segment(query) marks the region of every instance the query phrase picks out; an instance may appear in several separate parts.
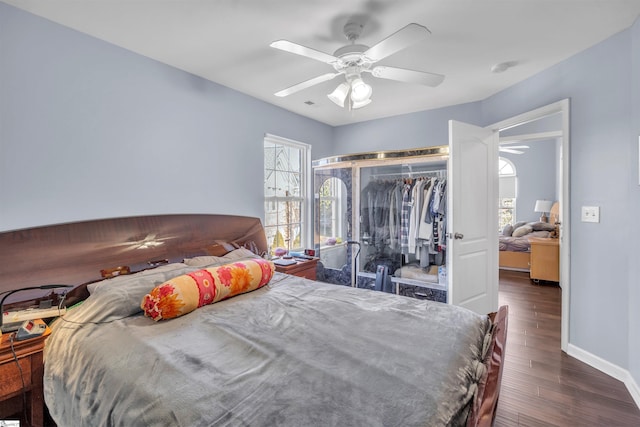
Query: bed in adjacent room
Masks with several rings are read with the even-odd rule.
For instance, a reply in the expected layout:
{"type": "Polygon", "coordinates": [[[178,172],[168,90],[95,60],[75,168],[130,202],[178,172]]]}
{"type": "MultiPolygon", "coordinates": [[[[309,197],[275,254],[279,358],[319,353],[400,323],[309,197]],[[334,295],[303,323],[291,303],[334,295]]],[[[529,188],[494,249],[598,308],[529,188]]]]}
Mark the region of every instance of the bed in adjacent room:
{"type": "MultiPolygon", "coordinates": [[[[491,315],[477,314],[456,306],[361,289],[323,283],[275,272],[271,262],[260,257],[267,247],[259,219],[224,215],[173,215],[93,221],[0,234],[0,261],[5,262],[28,250],[47,255],[22,286],[48,282],[85,283],[67,296],[75,305],[52,324],[45,348],[44,396],[52,417],[59,426],[99,425],[184,426],[265,426],[340,425],[361,426],[491,425],[498,397],[506,331],[506,306],[491,315]],[[101,269],[108,278],[98,280],[101,269]],[[131,274],[110,273],[130,270],[131,274]]],[[[0,277],[0,292],[9,285],[6,279],[26,272],[27,264],[17,263],[13,273],[0,277]]]]}
{"type": "Polygon", "coordinates": [[[552,207],[548,223],[544,222],[519,222],[512,225],[510,223],[501,230],[499,237],[499,268],[503,269],[521,271],[529,271],[531,261],[530,246],[529,237],[557,237],[557,224],[559,224],[559,205],[557,201],[552,207]]]}

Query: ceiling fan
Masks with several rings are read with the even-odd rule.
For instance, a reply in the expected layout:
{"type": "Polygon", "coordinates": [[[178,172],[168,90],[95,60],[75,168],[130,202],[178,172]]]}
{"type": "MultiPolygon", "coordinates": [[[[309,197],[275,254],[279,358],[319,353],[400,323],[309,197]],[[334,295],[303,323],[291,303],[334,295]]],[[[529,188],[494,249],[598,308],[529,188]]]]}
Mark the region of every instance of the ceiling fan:
{"type": "Polygon", "coordinates": [[[500,146],[499,149],[500,152],[504,152],[514,154],[524,154],[523,148],[524,149],[526,149],[531,148],[527,145],[510,145],[512,146],[504,147],[500,146]]]}
{"type": "Polygon", "coordinates": [[[344,27],[344,34],[351,43],[338,49],[332,55],[285,40],[280,40],[270,43],[271,47],[306,57],[329,64],[334,68],[335,72],[327,73],[291,86],[275,93],[276,96],[284,97],[310,87],[332,79],[340,75],[344,75],[345,79],[332,93],[328,94],[329,99],[340,107],[347,107],[354,110],[370,104],[373,88],[362,79],[362,73],[370,73],[375,77],[409,83],[418,84],[434,87],[443,82],[445,76],[437,74],[387,66],[372,66],[377,62],[426,38],[431,32],[425,27],[413,22],[371,47],[355,43],[362,33],[363,25],[357,22],[349,21],[344,27]]]}

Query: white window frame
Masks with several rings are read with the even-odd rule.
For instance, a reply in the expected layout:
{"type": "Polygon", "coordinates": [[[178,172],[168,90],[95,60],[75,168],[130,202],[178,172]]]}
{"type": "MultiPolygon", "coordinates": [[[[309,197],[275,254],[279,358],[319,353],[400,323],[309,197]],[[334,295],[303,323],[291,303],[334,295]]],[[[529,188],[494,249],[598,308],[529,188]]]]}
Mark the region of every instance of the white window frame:
{"type": "Polygon", "coordinates": [[[513,206],[504,206],[503,204],[502,189],[499,193],[499,213],[504,209],[509,209],[513,211],[512,217],[512,221],[514,224],[517,220],[516,216],[517,212],[517,171],[514,163],[510,160],[504,157],[499,157],[498,166],[503,161],[509,165],[512,171],[513,172],[507,173],[503,173],[501,168],[499,171],[499,179],[502,186],[503,179],[508,178],[512,178],[512,184],[514,189],[514,193],[513,197],[508,197],[513,199],[513,206]]]}
{"type": "MultiPolygon", "coordinates": [[[[311,186],[312,182],[311,175],[311,145],[293,140],[270,134],[265,134],[263,145],[263,155],[264,157],[264,144],[269,143],[299,149],[301,153],[300,164],[300,174],[301,178],[300,187],[300,195],[295,197],[273,196],[268,197],[265,193],[264,201],[265,205],[269,202],[280,202],[290,200],[301,201],[300,226],[300,240],[301,247],[291,247],[292,250],[300,250],[306,248],[311,248],[313,244],[312,215],[312,190],[311,186]]],[[[263,215],[263,227],[272,226],[274,224],[267,224],[266,209],[263,215]]],[[[266,166],[263,158],[263,170],[266,173],[266,166]]],[[[264,179],[266,182],[266,176],[265,174],[264,179]]]]}

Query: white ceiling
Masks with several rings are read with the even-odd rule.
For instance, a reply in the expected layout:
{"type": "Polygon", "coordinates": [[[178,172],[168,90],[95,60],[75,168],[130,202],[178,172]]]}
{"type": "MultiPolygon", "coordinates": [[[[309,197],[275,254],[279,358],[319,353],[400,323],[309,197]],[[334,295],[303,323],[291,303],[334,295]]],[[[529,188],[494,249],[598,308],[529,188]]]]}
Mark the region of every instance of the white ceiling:
{"type": "Polygon", "coordinates": [[[7,3],[114,44],[310,118],[335,126],[480,100],[529,77],[629,27],[640,14],[640,0],[263,0],[1,0],[7,3]],[[444,82],[435,88],[374,78],[368,74],[364,77],[373,87],[372,104],[352,112],[334,105],[326,96],[340,83],[338,78],[283,98],[274,97],[273,92],[333,70],[330,65],[268,47],[271,41],[285,39],[331,54],[347,42],[342,29],[347,20],[355,17],[366,23],[359,43],[371,46],[413,21],[429,28],[432,33],[429,38],[376,63],[447,75],[444,82]],[[516,60],[516,66],[498,74],[489,71],[493,64],[516,60]]]}

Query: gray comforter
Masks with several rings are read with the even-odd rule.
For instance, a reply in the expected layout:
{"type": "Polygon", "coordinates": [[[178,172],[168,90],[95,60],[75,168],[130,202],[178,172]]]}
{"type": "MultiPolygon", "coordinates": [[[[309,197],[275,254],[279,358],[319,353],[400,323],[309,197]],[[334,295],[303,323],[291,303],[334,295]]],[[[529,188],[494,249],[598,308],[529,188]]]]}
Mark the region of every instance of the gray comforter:
{"type": "Polygon", "coordinates": [[[58,427],[71,426],[424,426],[456,425],[462,423],[484,368],[480,361],[488,343],[489,320],[462,308],[383,293],[320,283],[276,273],[270,284],[258,290],[204,307],[176,319],[155,322],[143,316],[139,307],[142,297],[163,280],[196,269],[177,263],[141,274],[121,277],[93,285],[90,298],[55,322],[45,348],[45,400],[58,427]]]}

